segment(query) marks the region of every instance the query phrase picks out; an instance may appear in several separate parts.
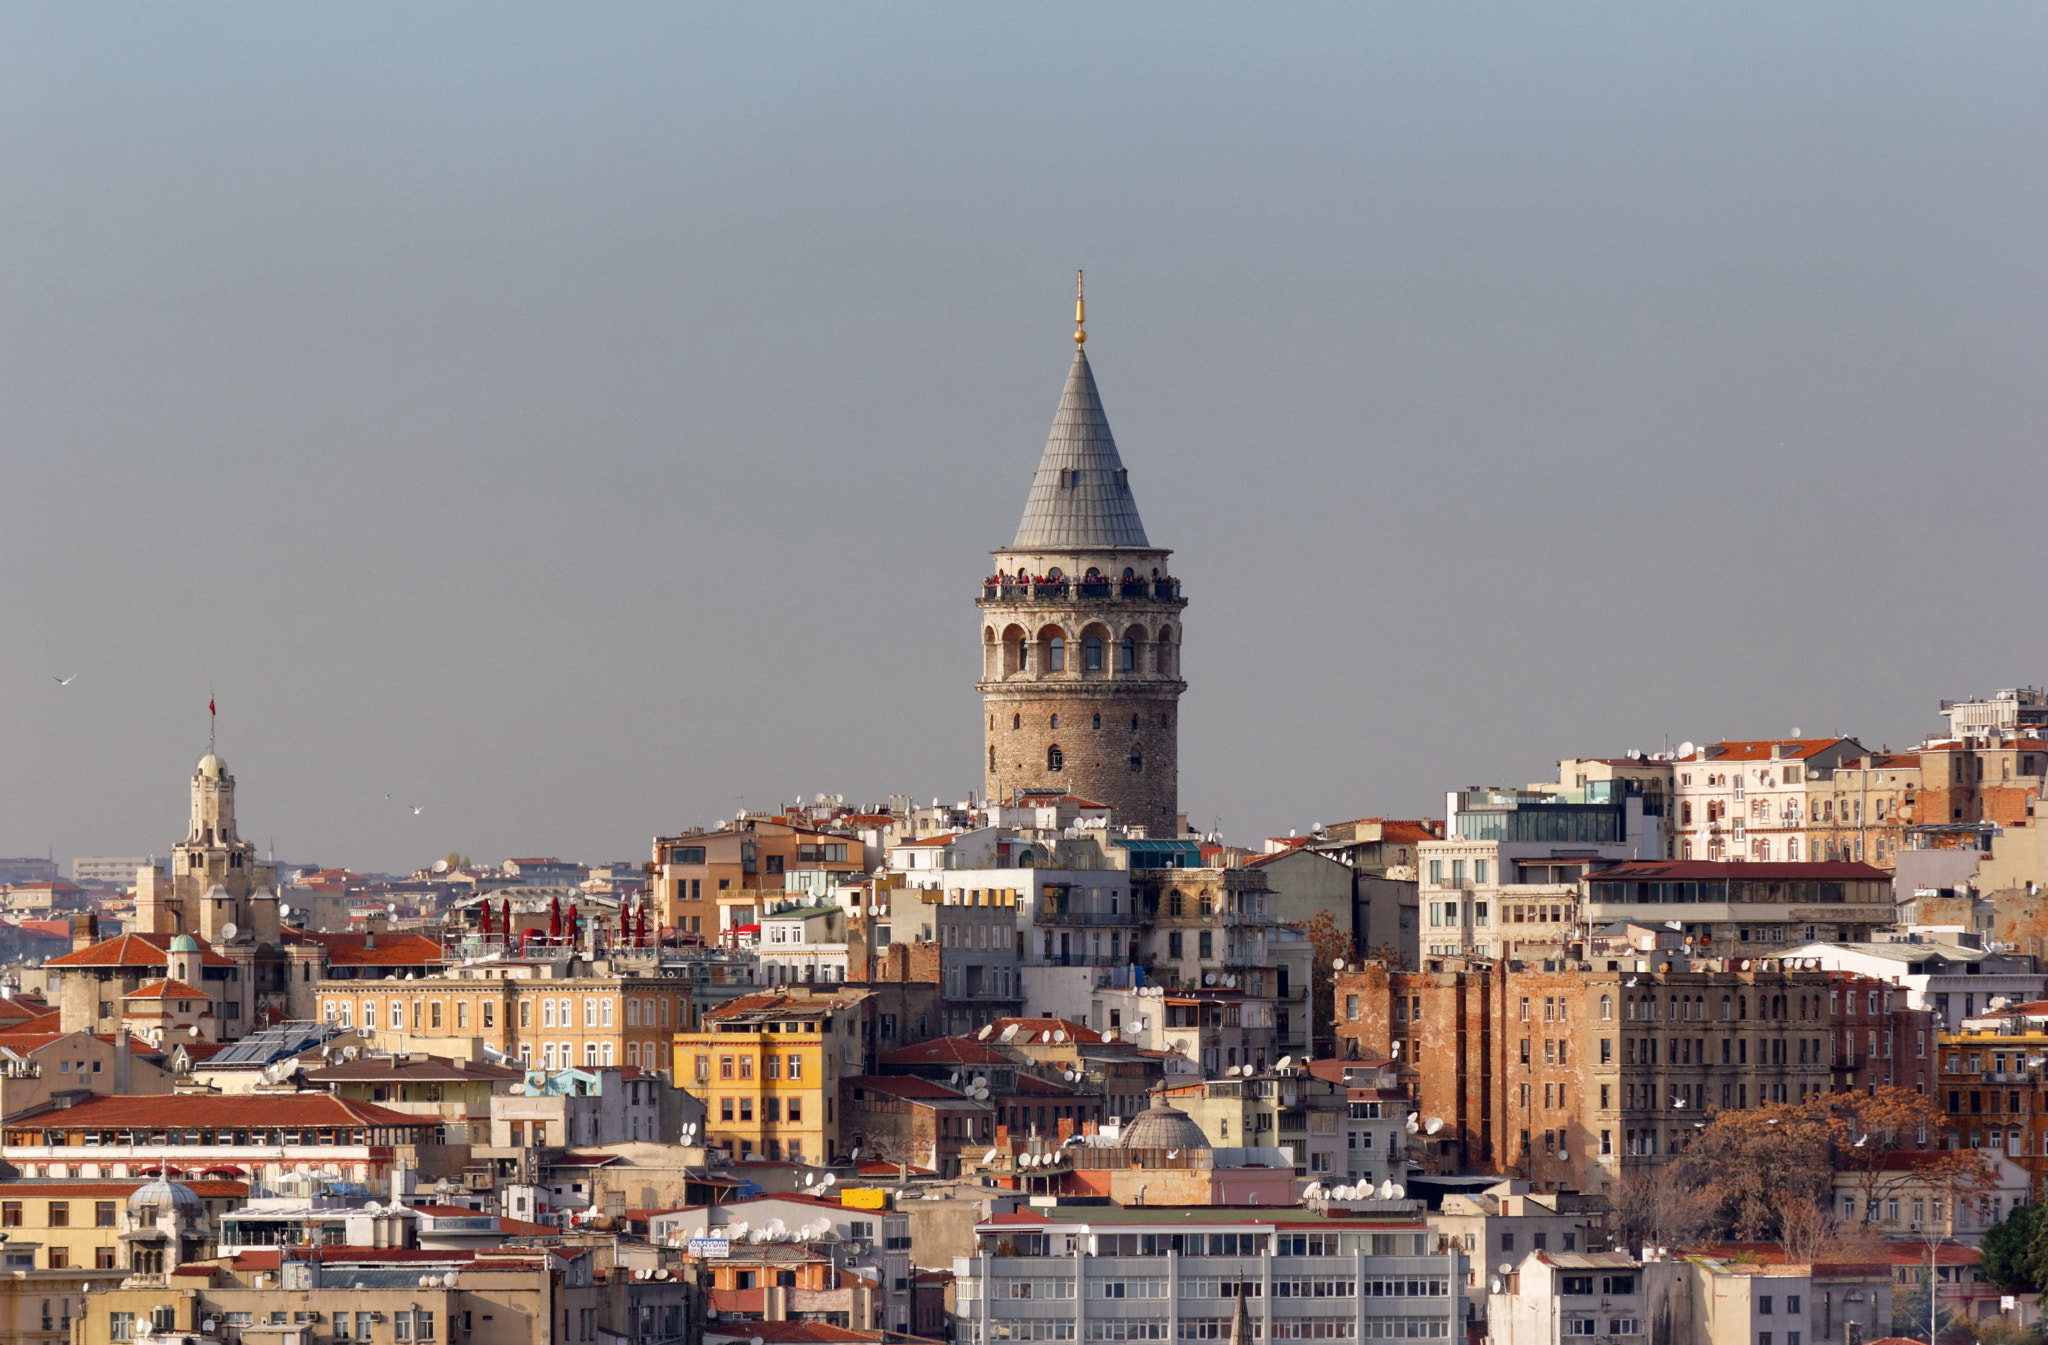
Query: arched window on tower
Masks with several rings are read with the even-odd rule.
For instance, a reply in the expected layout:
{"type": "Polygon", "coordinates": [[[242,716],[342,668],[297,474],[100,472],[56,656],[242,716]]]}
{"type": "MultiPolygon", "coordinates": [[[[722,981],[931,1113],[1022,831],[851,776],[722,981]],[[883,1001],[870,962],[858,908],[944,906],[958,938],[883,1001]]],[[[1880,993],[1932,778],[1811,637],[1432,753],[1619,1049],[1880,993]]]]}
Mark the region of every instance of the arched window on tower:
{"type": "Polygon", "coordinates": [[[1139,716],[1136,714],[1132,714],[1130,725],[1132,731],[1135,732],[1139,729],[1139,716]]]}
{"type": "Polygon", "coordinates": [[[1050,745],[1047,752],[1047,771],[1056,772],[1063,770],[1064,760],[1062,751],[1058,744],[1050,745]]]}
{"type": "Polygon", "coordinates": [[[1141,747],[1134,746],[1129,754],[1128,761],[1129,770],[1133,773],[1141,773],[1143,769],[1143,757],[1141,747]]]}
{"type": "Polygon", "coordinates": [[[1090,636],[1084,642],[1084,670],[1089,671],[1100,671],[1103,667],[1103,646],[1100,637],[1090,636]]]}
{"type": "Polygon", "coordinates": [[[989,770],[992,772],[997,769],[996,749],[992,744],[989,749],[989,770]]]}
{"type": "Polygon", "coordinates": [[[1049,727],[1053,730],[1058,730],[1060,726],[1060,719],[1059,715],[1055,713],[1050,716],[1049,727]]]}
{"type": "Polygon", "coordinates": [[[1129,672],[1136,670],[1136,642],[1133,637],[1127,636],[1121,642],[1119,666],[1120,671],[1129,672]]]}
{"type": "Polygon", "coordinates": [[[1093,715],[1092,720],[1092,728],[1099,731],[1101,727],[1101,715],[1098,713],[1093,715]]]}
{"type": "Polygon", "coordinates": [[[1054,637],[1048,643],[1047,670],[1055,672],[1064,671],[1065,661],[1066,641],[1061,637],[1054,637]]]}

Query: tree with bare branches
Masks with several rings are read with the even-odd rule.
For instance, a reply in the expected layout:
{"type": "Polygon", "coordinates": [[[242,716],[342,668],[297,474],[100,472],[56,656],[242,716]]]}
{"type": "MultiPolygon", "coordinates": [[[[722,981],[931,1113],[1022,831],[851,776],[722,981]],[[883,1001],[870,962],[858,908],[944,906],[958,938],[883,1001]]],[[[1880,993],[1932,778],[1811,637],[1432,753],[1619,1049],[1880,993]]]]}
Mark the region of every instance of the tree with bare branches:
{"type": "Polygon", "coordinates": [[[1609,1188],[1610,1234],[1616,1247],[1631,1251],[1644,1246],[1681,1246],[1715,1232],[1719,1226],[1719,1196],[1696,1178],[1680,1164],[1664,1164],[1625,1169],[1609,1188]]]}
{"type": "Polygon", "coordinates": [[[1684,1165],[1715,1195],[1727,1230],[1742,1240],[1779,1240],[1794,1259],[1806,1260],[1853,1234],[1835,1208],[1836,1175],[1845,1173],[1860,1222],[1871,1225],[1894,1199],[1930,1199],[1937,1214],[1922,1227],[1948,1226],[1958,1201],[1980,1200],[1995,1183],[1995,1171],[1976,1150],[1936,1148],[1947,1122],[1931,1099],[1907,1089],[1887,1087],[1864,1093],[1842,1092],[1813,1095],[1803,1102],[1717,1112],[1686,1153],[1684,1165]]]}
{"type": "Polygon", "coordinates": [[[1327,1042],[1330,1054],[1336,1054],[1334,987],[1336,973],[1335,962],[1341,958],[1348,966],[1357,960],[1356,943],[1351,933],[1341,928],[1328,910],[1321,910],[1301,926],[1313,949],[1310,980],[1309,1033],[1311,1054],[1321,1055],[1316,1043],[1319,1035],[1327,1042]]]}

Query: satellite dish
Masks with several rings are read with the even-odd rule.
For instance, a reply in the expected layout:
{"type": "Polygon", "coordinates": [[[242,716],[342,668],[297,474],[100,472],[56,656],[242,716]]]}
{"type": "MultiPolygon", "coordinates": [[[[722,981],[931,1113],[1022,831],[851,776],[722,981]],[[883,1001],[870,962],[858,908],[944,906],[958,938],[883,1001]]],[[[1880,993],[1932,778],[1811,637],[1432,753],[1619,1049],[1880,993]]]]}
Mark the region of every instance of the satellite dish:
{"type": "Polygon", "coordinates": [[[1224,978],[1224,984],[1228,987],[1234,988],[1237,984],[1237,976],[1233,973],[1227,973],[1224,978]]]}
{"type": "Polygon", "coordinates": [[[1394,1183],[1393,1187],[1392,1198],[1399,1199],[1405,1198],[1406,1193],[1404,1184],[1398,1183],[1394,1183]]]}
{"type": "Polygon", "coordinates": [[[1340,971],[1345,968],[1345,959],[1339,957],[1332,960],[1333,969],[1340,971]]]}
{"type": "Polygon", "coordinates": [[[1116,1041],[1118,1037],[1118,1029],[1114,1028],[1108,1028],[1102,1034],[1102,1040],[1106,1043],[1112,1043],[1116,1041]]]}
{"type": "Polygon", "coordinates": [[[238,926],[232,922],[226,922],[221,928],[221,936],[224,941],[233,941],[239,932],[238,926]]]}
{"type": "Polygon", "coordinates": [[[1681,758],[1690,757],[1695,750],[1695,744],[1689,740],[1685,740],[1679,745],[1678,752],[1681,758]]]}
{"type": "Polygon", "coordinates": [[[387,915],[395,916],[398,908],[395,903],[387,903],[387,915]]]}
{"type": "Polygon", "coordinates": [[[994,1029],[994,1024],[988,1024],[983,1026],[977,1035],[977,1040],[985,1040],[990,1036],[994,1029]]]}
{"type": "Polygon", "coordinates": [[[821,1184],[821,1189],[830,1187],[836,1183],[837,1178],[835,1174],[827,1172],[823,1178],[821,1184]]]}
{"type": "Polygon", "coordinates": [[[196,1025],[192,1025],[187,1028],[188,1035],[195,1038],[200,1035],[200,1028],[196,1025]]]}
{"type": "Polygon", "coordinates": [[[985,1165],[993,1163],[997,1156],[997,1149],[991,1148],[985,1152],[981,1161],[985,1165]]]}
{"type": "Polygon", "coordinates": [[[1427,1120],[1425,1128],[1428,1134],[1434,1135],[1442,1130],[1444,1123],[1441,1117],[1431,1117],[1427,1120]]]}
{"type": "Polygon", "coordinates": [[[986,1075],[976,1075],[972,1082],[972,1087],[976,1089],[986,1089],[988,1082],[986,1075]]]}
{"type": "Polygon", "coordinates": [[[1377,1193],[1379,1199],[1391,1199],[1393,1195],[1394,1183],[1389,1179],[1382,1182],[1377,1193]]]}
{"type": "Polygon", "coordinates": [[[1411,1134],[1418,1133],[1420,1128],[1418,1116],[1411,1112],[1406,1119],[1406,1131],[1411,1134]]]}
{"type": "Polygon", "coordinates": [[[1278,1061],[1276,1065],[1276,1069],[1285,1070],[1291,1063],[1292,1059],[1291,1055],[1284,1055],[1278,1061]]]}
{"type": "Polygon", "coordinates": [[[1500,1277],[1496,1276],[1490,1279],[1490,1293],[1498,1294],[1503,1291],[1503,1281],[1500,1277]]]}
{"type": "Polygon", "coordinates": [[[1213,986],[1216,979],[1214,973],[1204,973],[1203,982],[1205,986],[1213,986]]]}
{"type": "Polygon", "coordinates": [[[1501,1262],[1498,1268],[1498,1273],[1505,1277],[1513,1273],[1513,1267],[1511,1263],[1505,1262],[1501,1262]]]}
{"type": "Polygon", "coordinates": [[[288,917],[291,913],[292,909],[289,904],[284,903],[280,903],[278,909],[281,918],[288,917]]]}

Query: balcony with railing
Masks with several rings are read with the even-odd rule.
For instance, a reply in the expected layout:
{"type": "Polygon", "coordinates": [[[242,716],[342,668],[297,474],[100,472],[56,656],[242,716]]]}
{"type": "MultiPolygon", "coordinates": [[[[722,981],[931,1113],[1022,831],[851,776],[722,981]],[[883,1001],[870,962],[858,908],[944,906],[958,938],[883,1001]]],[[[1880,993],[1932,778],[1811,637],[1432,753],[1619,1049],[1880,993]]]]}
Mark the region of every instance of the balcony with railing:
{"type": "Polygon", "coordinates": [[[1053,600],[1108,601],[1185,602],[1177,579],[1118,578],[1091,576],[1076,579],[1064,576],[1036,578],[993,576],[984,581],[982,602],[1023,602],[1053,600]]]}

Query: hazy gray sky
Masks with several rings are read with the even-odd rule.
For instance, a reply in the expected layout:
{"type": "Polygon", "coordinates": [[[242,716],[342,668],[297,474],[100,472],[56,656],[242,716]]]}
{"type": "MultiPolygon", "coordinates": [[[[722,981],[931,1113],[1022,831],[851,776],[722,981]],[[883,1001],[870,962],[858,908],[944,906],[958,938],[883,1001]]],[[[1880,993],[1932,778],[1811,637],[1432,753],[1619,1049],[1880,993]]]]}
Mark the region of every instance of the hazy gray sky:
{"type": "Polygon", "coordinates": [[[978,782],[976,580],[1013,532],[1068,361],[1071,272],[1089,269],[1091,355],[1146,523],[1188,588],[1182,806],[1239,842],[1317,820],[1434,810],[1445,787],[1543,778],[1557,756],[1802,728],[1900,745],[1935,725],[1935,700],[2048,677],[2040,579],[2048,345],[2048,9],[2033,5],[1175,5],[15,6],[0,11],[0,736],[0,853],[161,852],[179,835],[213,691],[248,833],[291,859],[398,869],[461,851],[644,859],[649,836],[801,792],[958,797],[978,782]]]}

